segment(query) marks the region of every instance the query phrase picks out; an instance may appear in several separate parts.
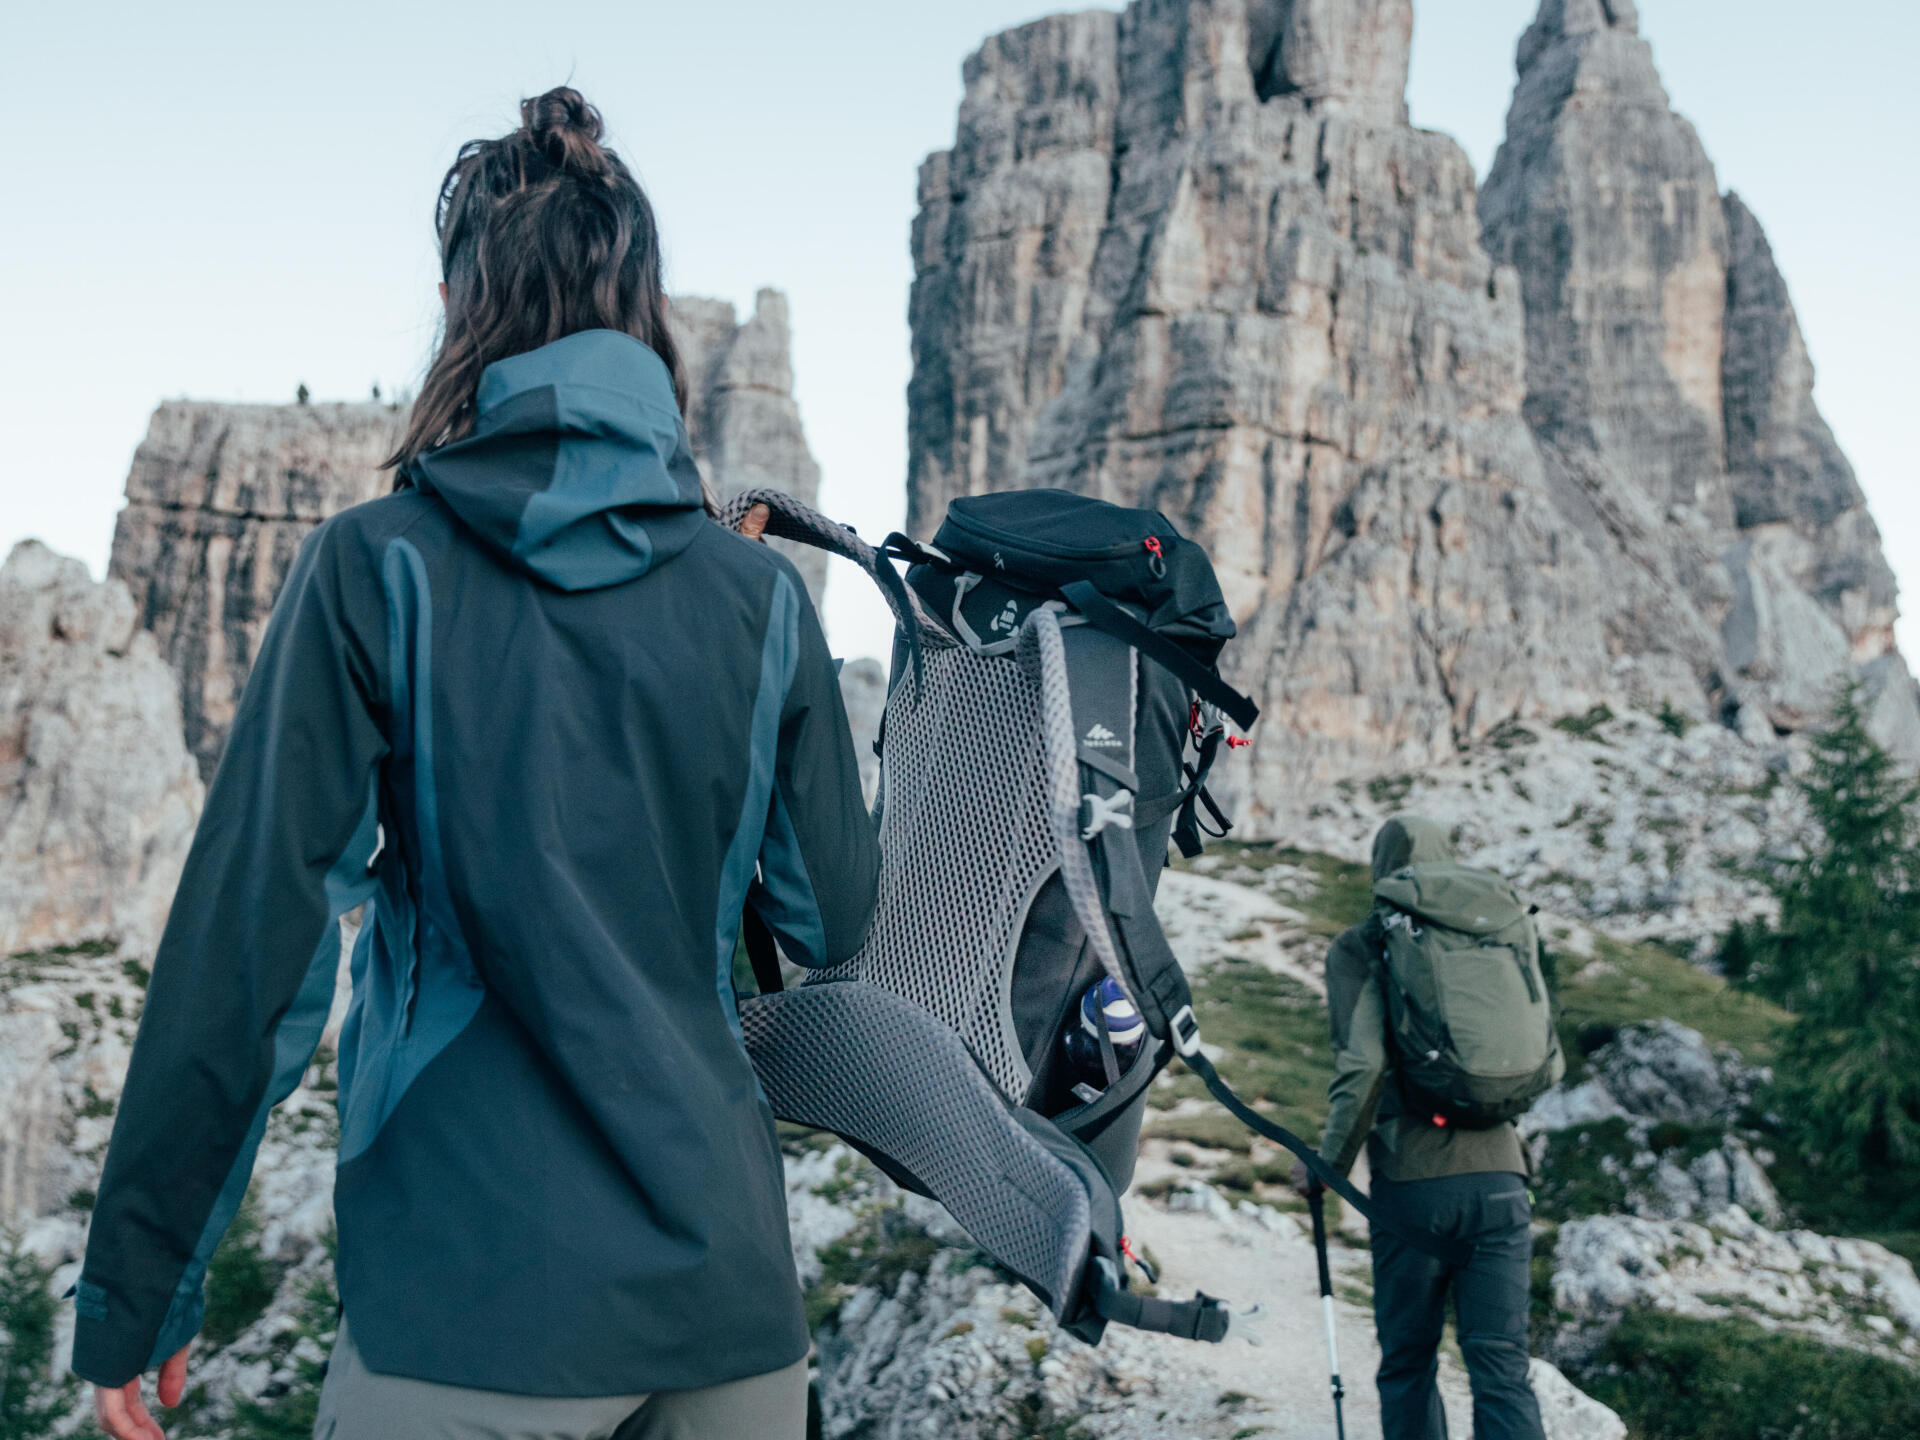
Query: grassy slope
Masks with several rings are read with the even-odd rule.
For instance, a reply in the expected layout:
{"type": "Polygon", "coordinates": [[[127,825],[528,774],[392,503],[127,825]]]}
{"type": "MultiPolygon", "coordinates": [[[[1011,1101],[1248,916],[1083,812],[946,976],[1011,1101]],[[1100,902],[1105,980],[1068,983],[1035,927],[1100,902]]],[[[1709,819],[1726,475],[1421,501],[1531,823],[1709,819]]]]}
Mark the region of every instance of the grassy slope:
{"type": "MultiPolygon", "coordinates": [[[[1731,1045],[1756,1064],[1769,1062],[1787,1015],[1764,1000],[1732,990],[1722,980],[1657,946],[1624,943],[1596,933],[1592,957],[1557,956],[1554,985],[1572,1072],[1580,1069],[1578,1038],[1584,1027],[1626,1024],[1666,1016],[1699,1030],[1711,1045],[1731,1045]]],[[[1196,1009],[1208,1040],[1229,1051],[1220,1067],[1237,1089],[1267,1100],[1284,1123],[1312,1134],[1325,1116],[1325,1083],[1331,1072],[1324,1008],[1316,998],[1296,984],[1247,961],[1229,962],[1195,979],[1196,1009]]],[[[1371,903],[1368,866],[1271,844],[1227,842],[1210,847],[1227,869],[1260,872],[1282,864],[1311,872],[1317,888],[1286,898],[1307,917],[1309,931],[1328,940],[1364,917],[1371,903]]],[[[1238,1127],[1227,1121],[1216,1128],[1207,1117],[1156,1117],[1152,1131],[1245,1150],[1245,1140],[1229,1133],[1238,1127]]],[[[1154,1097],[1162,1110],[1179,1097],[1205,1093],[1192,1077],[1183,1075],[1154,1097]]],[[[1547,923],[1549,950],[1568,928],[1547,923]]]]}

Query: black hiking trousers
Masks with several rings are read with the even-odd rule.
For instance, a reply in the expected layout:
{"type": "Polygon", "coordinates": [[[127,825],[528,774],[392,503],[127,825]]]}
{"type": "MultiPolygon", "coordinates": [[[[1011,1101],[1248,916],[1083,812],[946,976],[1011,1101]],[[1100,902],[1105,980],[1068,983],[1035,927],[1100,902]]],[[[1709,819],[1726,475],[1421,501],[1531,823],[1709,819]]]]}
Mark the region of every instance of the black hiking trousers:
{"type": "Polygon", "coordinates": [[[1378,1208],[1435,1235],[1475,1242],[1470,1263],[1453,1267],[1414,1250],[1381,1226],[1372,1233],[1375,1320],[1382,1356],[1377,1378],[1385,1440],[1446,1440],[1447,1425],[1436,1381],[1437,1355],[1449,1291],[1454,1297],[1457,1336],[1472,1386],[1475,1440],[1544,1440],[1540,1410],[1528,1380],[1530,1207],[1523,1177],[1510,1173],[1477,1173],[1406,1182],[1374,1181],[1371,1194],[1378,1208]]]}

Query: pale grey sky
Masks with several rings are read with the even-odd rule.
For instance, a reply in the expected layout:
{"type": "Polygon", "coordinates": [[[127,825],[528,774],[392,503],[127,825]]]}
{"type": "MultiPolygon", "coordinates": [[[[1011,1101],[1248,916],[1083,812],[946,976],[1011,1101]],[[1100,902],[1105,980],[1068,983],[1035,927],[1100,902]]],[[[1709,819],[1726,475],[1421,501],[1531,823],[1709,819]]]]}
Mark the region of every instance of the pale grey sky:
{"type": "MultiPolygon", "coordinates": [[[[435,185],[460,141],[506,129],[518,98],[568,78],[604,109],[617,143],[649,185],[666,234],[671,288],[750,304],[759,284],[790,293],[798,393],[829,510],[876,534],[899,523],[905,463],[907,237],[918,161],[951,141],[963,58],[986,34],[1057,8],[1016,0],[675,3],[587,0],[538,12],[494,0],[373,5],[107,4],[10,6],[0,22],[0,125],[13,153],[0,223],[0,552],[32,534],[102,569],[129,459],[161,397],[286,401],[302,381],[320,398],[355,398],[415,381],[432,339],[434,262],[429,220],[435,185]]],[[[1698,125],[1724,186],[1739,189],[1768,228],[1820,369],[1819,399],[1864,482],[1916,614],[1901,627],[1909,655],[1920,649],[1920,494],[1909,421],[1920,287],[1910,256],[1920,217],[1913,172],[1912,64],[1920,48],[1920,5],[1890,0],[1639,0],[1644,24],[1676,106],[1698,125]]],[[[1418,0],[1411,105],[1416,123],[1455,135],[1483,175],[1501,136],[1516,42],[1535,0],[1418,0]]],[[[855,583],[835,582],[827,604],[838,650],[880,654],[885,615],[855,583]]]]}

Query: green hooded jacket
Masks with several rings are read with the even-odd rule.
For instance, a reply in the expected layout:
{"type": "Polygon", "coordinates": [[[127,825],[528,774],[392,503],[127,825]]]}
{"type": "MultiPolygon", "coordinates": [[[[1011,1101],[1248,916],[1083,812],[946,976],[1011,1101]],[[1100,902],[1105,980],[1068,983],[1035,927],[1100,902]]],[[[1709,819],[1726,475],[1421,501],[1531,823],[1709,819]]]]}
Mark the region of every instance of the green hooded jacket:
{"type": "MultiPolygon", "coordinates": [[[[1341,934],[1330,947],[1326,963],[1326,984],[1335,1066],[1321,1151],[1324,1159],[1344,1173],[1351,1167],[1363,1142],[1367,1144],[1372,1177],[1393,1181],[1410,1181],[1473,1173],[1500,1172],[1528,1173],[1525,1152],[1511,1123],[1480,1130],[1441,1128],[1404,1111],[1394,1075],[1380,960],[1383,944],[1375,914],[1341,934]]],[[[1454,859],[1454,852],[1445,832],[1433,821],[1414,815],[1390,819],[1375,836],[1371,870],[1375,881],[1409,864],[1454,859]]]]}

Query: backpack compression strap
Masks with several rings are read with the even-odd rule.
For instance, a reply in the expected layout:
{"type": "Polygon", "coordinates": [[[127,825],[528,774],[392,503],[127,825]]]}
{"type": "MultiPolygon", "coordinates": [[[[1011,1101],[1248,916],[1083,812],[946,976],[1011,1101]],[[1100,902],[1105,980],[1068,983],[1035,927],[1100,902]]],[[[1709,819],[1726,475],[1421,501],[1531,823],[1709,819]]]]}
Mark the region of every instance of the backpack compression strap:
{"type": "Polygon", "coordinates": [[[1181,761],[1186,783],[1171,793],[1136,802],[1136,823],[1142,828],[1178,811],[1171,837],[1185,858],[1191,859],[1202,853],[1202,833],[1221,839],[1233,829],[1232,822],[1213,798],[1206,783],[1222,745],[1231,743],[1215,707],[1196,700],[1189,730],[1196,747],[1196,758],[1193,762],[1181,761]],[[1203,806],[1218,828],[1208,830],[1198,816],[1198,809],[1203,806]]]}
{"type": "Polygon", "coordinates": [[[1195,693],[1220,709],[1244,730],[1252,727],[1260,712],[1253,701],[1230,686],[1215,671],[1123,610],[1088,581],[1077,581],[1061,587],[1061,594],[1090,624],[1122,640],[1184,681],[1195,693]]]}
{"type": "Polygon", "coordinates": [[[1220,1301],[1201,1292],[1191,1301],[1173,1302],[1122,1288],[1112,1261],[1096,1256],[1090,1283],[1094,1288],[1093,1307],[1103,1319],[1137,1329],[1211,1343],[1224,1342],[1233,1324],[1234,1313],[1220,1301]]]}
{"type": "Polygon", "coordinates": [[[1136,1002],[1151,1035],[1167,1044],[1199,1076],[1213,1097],[1246,1126],[1299,1158],[1313,1176],[1375,1224],[1392,1231],[1408,1245],[1451,1266],[1465,1264],[1473,1247],[1442,1239],[1377,1214],[1369,1198],[1322,1158],[1316,1147],[1252,1109],[1233,1092],[1204,1053],[1188,983],[1154,912],[1137,845],[1130,836],[1111,844],[1109,828],[1082,834],[1079,767],[1068,664],[1058,616],[1038,608],[1023,623],[1019,655],[1023,663],[1039,670],[1042,738],[1050,789],[1050,811],[1060,852],[1062,881],[1097,959],[1136,1002]]]}

